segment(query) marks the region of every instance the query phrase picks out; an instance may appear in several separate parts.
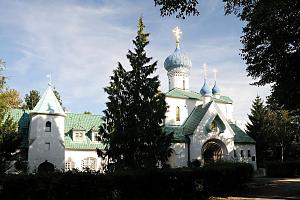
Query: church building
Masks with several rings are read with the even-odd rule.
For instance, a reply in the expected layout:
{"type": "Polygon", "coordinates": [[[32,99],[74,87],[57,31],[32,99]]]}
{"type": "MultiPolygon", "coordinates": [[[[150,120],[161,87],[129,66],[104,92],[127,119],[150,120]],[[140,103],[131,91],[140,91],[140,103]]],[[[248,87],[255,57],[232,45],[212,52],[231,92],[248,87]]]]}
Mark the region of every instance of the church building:
{"type": "MultiPolygon", "coordinates": [[[[181,51],[179,41],[181,33],[178,27],[174,30],[176,37],[176,47],[174,52],[165,59],[164,66],[167,72],[169,83],[169,91],[166,92],[166,101],[168,105],[164,127],[164,131],[168,134],[172,133],[174,136],[172,147],[174,151],[169,160],[170,167],[185,167],[190,166],[194,161],[203,164],[223,160],[235,162],[244,162],[251,163],[256,170],[256,162],[255,141],[234,123],[233,114],[233,101],[227,96],[223,95],[215,80],[214,88],[210,88],[205,76],[203,86],[196,92],[189,90],[189,77],[192,65],[191,60],[181,51]]],[[[54,94],[51,84],[50,84],[33,110],[11,109],[10,114],[18,124],[18,130],[22,135],[22,148],[28,161],[30,171],[35,171],[45,164],[52,165],[59,170],[67,170],[74,169],[83,170],[87,168],[94,170],[98,170],[103,171],[103,166],[106,161],[97,156],[96,148],[103,149],[103,145],[97,139],[98,128],[103,123],[101,115],[66,113],[63,109],[54,94]]]]}

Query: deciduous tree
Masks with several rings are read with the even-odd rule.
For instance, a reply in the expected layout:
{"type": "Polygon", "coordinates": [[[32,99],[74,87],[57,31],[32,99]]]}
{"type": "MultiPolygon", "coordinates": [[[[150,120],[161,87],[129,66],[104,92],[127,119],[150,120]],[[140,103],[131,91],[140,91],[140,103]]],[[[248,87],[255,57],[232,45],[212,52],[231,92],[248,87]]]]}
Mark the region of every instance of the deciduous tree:
{"type": "Polygon", "coordinates": [[[245,24],[241,41],[244,46],[241,53],[242,57],[246,62],[248,75],[257,80],[254,85],[262,85],[271,84],[272,91],[269,100],[272,104],[276,104],[290,110],[300,109],[300,84],[300,70],[298,69],[300,64],[300,22],[299,18],[300,14],[300,2],[297,0],[223,0],[225,3],[226,14],[235,13],[245,24]]]}

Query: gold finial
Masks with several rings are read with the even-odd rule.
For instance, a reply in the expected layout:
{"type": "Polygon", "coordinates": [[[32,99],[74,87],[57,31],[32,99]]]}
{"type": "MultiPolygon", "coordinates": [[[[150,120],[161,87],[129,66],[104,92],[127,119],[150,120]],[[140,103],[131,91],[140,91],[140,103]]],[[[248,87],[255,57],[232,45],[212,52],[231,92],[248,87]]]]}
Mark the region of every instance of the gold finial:
{"type": "Polygon", "coordinates": [[[215,82],[217,78],[217,69],[213,69],[214,77],[215,82]]]}
{"type": "Polygon", "coordinates": [[[203,65],[203,70],[204,78],[206,81],[207,77],[207,65],[205,62],[203,65]]]}
{"type": "Polygon", "coordinates": [[[180,39],[182,32],[179,28],[178,26],[171,31],[174,33],[176,40],[176,48],[179,48],[180,39]]]}

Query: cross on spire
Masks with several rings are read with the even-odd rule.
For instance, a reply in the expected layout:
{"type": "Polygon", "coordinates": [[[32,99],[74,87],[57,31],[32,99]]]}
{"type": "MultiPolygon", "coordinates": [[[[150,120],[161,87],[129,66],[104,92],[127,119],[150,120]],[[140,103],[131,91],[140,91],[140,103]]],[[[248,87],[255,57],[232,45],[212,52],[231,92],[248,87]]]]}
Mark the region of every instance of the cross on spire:
{"type": "Polygon", "coordinates": [[[174,33],[176,40],[176,48],[179,48],[180,39],[182,32],[179,28],[178,26],[176,27],[171,31],[174,33]]]}

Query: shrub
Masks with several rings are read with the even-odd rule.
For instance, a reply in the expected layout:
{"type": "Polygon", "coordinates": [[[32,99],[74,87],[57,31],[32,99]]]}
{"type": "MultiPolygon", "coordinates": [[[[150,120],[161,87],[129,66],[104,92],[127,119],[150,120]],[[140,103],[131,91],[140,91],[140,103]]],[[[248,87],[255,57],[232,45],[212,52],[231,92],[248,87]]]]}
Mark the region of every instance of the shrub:
{"type": "Polygon", "coordinates": [[[288,161],[282,162],[280,161],[268,162],[265,164],[266,168],[266,173],[268,177],[287,177],[285,178],[292,177],[299,177],[300,175],[300,160],[295,160],[297,161],[288,161]]]}
{"type": "Polygon", "coordinates": [[[235,163],[224,163],[220,164],[213,164],[200,168],[160,169],[132,171],[122,171],[104,174],[88,171],[89,172],[70,171],[63,173],[59,173],[55,172],[51,174],[41,173],[34,175],[3,175],[0,180],[0,200],[11,199],[71,199],[128,199],[133,200],[168,199],[205,199],[206,195],[211,195],[233,189],[251,177],[252,170],[251,165],[235,163]]]}
{"type": "Polygon", "coordinates": [[[251,179],[253,175],[253,168],[251,164],[243,163],[239,163],[219,162],[221,163],[217,163],[209,164],[204,166],[203,169],[204,190],[209,193],[215,194],[222,193],[229,191],[231,191],[242,186],[243,184],[251,179]]]}

